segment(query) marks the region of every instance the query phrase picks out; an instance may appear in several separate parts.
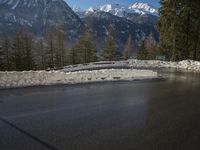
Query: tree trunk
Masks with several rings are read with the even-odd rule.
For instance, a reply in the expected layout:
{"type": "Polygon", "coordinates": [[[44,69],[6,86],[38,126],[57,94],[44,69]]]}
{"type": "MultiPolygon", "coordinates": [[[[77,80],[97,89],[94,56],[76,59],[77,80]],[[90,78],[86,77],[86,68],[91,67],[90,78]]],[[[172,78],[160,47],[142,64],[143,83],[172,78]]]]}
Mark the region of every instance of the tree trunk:
{"type": "Polygon", "coordinates": [[[176,57],[175,54],[176,56],[176,26],[175,28],[176,22],[176,0],[174,0],[173,5],[173,10],[174,8],[173,13],[173,18],[174,16],[173,23],[173,44],[172,42],[173,46],[172,44],[173,48],[171,49],[173,49],[172,53],[172,57],[171,60],[174,61],[175,61],[176,57]]]}
{"type": "Polygon", "coordinates": [[[197,58],[198,45],[200,38],[200,26],[198,29],[198,34],[197,39],[195,43],[194,53],[193,56],[193,60],[196,60],[197,58]]]}

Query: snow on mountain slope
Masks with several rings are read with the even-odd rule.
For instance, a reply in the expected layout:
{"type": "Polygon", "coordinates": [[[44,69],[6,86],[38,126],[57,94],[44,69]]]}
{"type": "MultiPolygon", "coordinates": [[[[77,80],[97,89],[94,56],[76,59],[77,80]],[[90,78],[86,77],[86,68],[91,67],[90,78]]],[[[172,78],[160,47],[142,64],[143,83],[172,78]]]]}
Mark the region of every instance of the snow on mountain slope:
{"type": "MultiPolygon", "coordinates": [[[[8,6],[9,7],[11,8],[9,9],[13,9],[13,10],[17,8],[17,7],[26,6],[29,8],[31,7],[35,7],[39,5],[39,3],[41,4],[43,3],[45,5],[50,1],[46,0],[0,0],[0,4],[3,4],[8,6]]],[[[59,1],[57,0],[52,0],[55,1],[59,1]]]]}
{"type": "Polygon", "coordinates": [[[73,40],[74,39],[79,35],[80,31],[83,27],[83,24],[79,17],[72,10],[64,0],[0,0],[0,37],[3,32],[8,34],[11,35],[20,30],[23,28],[25,28],[36,35],[40,36],[45,34],[46,31],[49,26],[53,27],[57,27],[55,26],[60,23],[63,27],[66,32],[68,32],[69,38],[73,40]]]}
{"type": "MultiPolygon", "coordinates": [[[[158,16],[158,10],[155,8],[146,3],[134,3],[134,4],[127,6],[119,4],[107,4],[102,6],[96,7],[92,7],[86,10],[84,14],[87,15],[95,12],[98,11],[108,12],[116,16],[121,17],[126,17],[128,13],[129,14],[135,14],[144,15],[148,14],[156,16],[158,16]]],[[[79,11],[76,9],[73,10],[78,14],[80,14],[80,11],[79,11]]],[[[82,9],[81,12],[82,15],[84,11],[82,9]]]]}
{"type": "Polygon", "coordinates": [[[158,15],[158,10],[154,8],[147,3],[135,3],[132,5],[128,6],[128,9],[138,11],[139,9],[139,12],[144,13],[155,15],[158,15]]]}
{"type": "Polygon", "coordinates": [[[126,7],[127,6],[125,6],[118,4],[106,4],[108,5],[101,6],[99,9],[100,11],[109,12],[114,15],[122,17],[124,16],[124,12],[127,12],[128,11],[126,7]]]}

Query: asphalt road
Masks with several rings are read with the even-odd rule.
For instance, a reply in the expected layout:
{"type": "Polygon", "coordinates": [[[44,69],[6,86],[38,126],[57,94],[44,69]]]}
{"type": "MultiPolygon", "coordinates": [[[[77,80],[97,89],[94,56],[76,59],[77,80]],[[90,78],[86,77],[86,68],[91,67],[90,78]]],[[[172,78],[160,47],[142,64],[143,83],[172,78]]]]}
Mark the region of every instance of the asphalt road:
{"type": "Polygon", "coordinates": [[[0,150],[196,150],[200,149],[200,75],[177,74],[179,75],[170,74],[166,80],[148,81],[143,81],[99,83],[81,85],[65,86],[38,87],[23,89],[1,90],[0,93],[0,150]]]}

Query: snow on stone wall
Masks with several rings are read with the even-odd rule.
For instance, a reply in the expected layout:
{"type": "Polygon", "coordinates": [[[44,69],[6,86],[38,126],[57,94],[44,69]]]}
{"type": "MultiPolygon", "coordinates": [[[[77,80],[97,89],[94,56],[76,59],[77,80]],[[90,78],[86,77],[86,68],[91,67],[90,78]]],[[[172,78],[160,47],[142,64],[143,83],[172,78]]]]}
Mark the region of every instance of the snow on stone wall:
{"type": "Polygon", "coordinates": [[[71,84],[80,83],[95,82],[106,81],[125,80],[144,79],[151,78],[155,78],[157,77],[157,73],[150,70],[142,70],[122,69],[106,69],[102,70],[84,71],[71,72],[55,71],[33,71],[13,72],[0,72],[0,88],[6,88],[21,87],[32,86],[43,85],[64,84],[71,84]]]}
{"type": "Polygon", "coordinates": [[[129,59],[131,60],[123,61],[110,61],[91,63],[87,64],[83,64],[68,66],[64,67],[63,71],[74,71],[90,69],[107,68],[114,68],[118,67],[123,68],[129,67],[134,68],[150,68],[148,69],[155,68],[171,68],[184,71],[196,72],[200,72],[200,62],[198,61],[189,60],[185,60],[178,62],[163,61],[155,60],[143,60],[129,59]]]}
{"type": "Polygon", "coordinates": [[[134,67],[138,67],[153,68],[151,67],[158,68],[172,68],[185,71],[196,72],[200,72],[200,62],[198,61],[189,60],[185,60],[177,62],[164,61],[154,60],[137,60],[131,59],[128,64],[130,65],[128,66],[134,67]]]}

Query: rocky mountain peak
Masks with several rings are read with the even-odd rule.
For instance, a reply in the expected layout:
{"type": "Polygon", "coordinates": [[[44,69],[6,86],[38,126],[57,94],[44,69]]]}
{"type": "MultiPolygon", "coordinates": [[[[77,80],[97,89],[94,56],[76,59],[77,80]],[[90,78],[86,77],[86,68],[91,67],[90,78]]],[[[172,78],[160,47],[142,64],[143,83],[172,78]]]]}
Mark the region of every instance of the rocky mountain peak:
{"type": "Polygon", "coordinates": [[[77,37],[83,25],[82,21],[80,19],[72,10],[64,0],[0,0],[0,33],[3,32],[7,32],[5,31],[6,29],[8,33],[13,33],[17,30],[19,30],[22,28],[26,28],[37,35],[40,34],[44,34],[48,27],[51,26],[55,26],[60,23],[69,34],[70,38],[77,37]]]}
{"type": "Polygon", "coordinates": [[[147,3],[143,3],[137,2],[133,4],[129,6],[128,5],[128,9],[137,10],[142,11],[144,13],[149,13],[154,15],[158,15],[158,10],[152,6],[147,3]]]}

